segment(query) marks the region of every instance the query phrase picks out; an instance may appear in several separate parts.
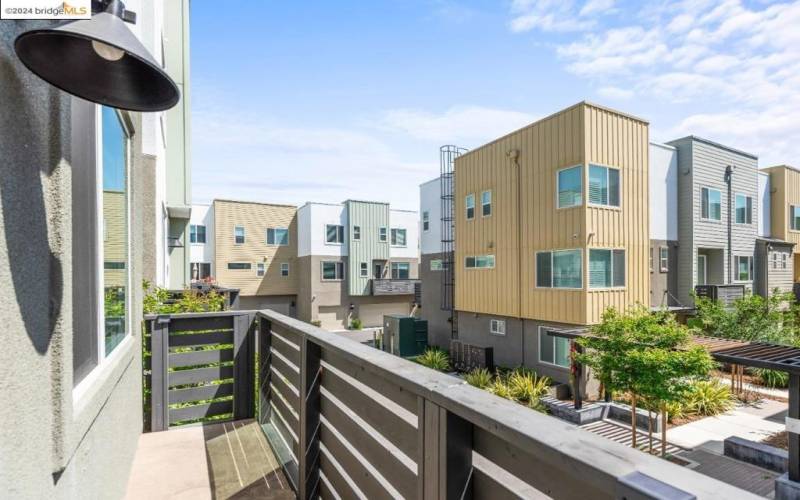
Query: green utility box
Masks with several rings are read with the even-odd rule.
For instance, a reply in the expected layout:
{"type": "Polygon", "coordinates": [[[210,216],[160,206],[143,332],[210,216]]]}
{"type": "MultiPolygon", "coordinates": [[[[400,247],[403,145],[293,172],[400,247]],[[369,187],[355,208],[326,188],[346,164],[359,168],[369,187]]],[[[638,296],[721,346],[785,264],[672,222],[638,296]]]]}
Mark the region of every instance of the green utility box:
{"type": "Polygon", "coordinates": [[[385,315],[383,321],[383,336],[382,347],[384,351],[403,357],[409,357],[416,356],[423,353],[426,349],[428,344],[428,325],[427,321],[403,315],[385,315]]]}

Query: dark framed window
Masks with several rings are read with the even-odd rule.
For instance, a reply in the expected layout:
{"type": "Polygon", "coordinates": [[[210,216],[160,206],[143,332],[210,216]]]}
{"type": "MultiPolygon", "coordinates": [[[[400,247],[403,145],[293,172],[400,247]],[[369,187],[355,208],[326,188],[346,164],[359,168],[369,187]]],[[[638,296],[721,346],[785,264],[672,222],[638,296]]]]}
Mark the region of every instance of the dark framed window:
{"type": "Polygon", "coordinates": [[[243,226],[235,226],[234,231],[234,236],[235,244],[244,244],[245,242],[245,230],[243,226]]]}
{"type": "Polygon", "coordinates": [[[227,266],[229,270],[250,270],[252,266],[251,267],[251,263],[233,262],[229,262],[227,266]]]}
{"type": "Polygon", "coordinates": [[[344,241],[344,227],[341,225],[337,225],[328,224],[326,227],[326,243],[333,244],[342,244],[344,241]]]}
{"type": "Polygon", "coordinates": [[[324,261],[321,263],[322,279],[324,281],[340,281],[344,279],[344,263],[336,261],[324,261]]]}
{"type": "Polygon", "coordinates": [[[190,225],[190,243],[206,243],[206,225],[190,225]]]}

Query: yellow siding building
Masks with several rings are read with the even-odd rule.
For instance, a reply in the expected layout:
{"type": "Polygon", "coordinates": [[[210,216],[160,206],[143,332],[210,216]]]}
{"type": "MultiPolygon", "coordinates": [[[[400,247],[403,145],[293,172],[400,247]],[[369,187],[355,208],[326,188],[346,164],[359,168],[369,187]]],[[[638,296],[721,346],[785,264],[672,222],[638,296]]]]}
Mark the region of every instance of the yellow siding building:
{"type": "Polygon", "coordinates": [[[794,282],[800,281],[800,170],[787,165],[782,165],[762,169],[762,172],[769,172],[771,192],[771,211],[770,215],[771,237],[794,244],[794,282]]]}

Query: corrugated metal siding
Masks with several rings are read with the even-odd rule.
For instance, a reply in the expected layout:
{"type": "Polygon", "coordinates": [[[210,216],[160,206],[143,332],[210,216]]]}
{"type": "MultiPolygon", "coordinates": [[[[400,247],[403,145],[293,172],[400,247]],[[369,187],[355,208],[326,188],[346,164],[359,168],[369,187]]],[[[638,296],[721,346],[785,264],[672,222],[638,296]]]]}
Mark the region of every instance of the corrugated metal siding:
{"type": "Polygon", "coordinates": [[[222,285],[240,289],[241,295],[293,295],[297,293],[298,260],[297,255],[297,226],[296,207],[221,200],[214,200],[216,280],[222,285]],[[266,244],[266,228],[284,228],[289,228],[289,246],[270,246],[266,244]],[[245,243],[241,245],[234,245],[234,226],[243,226],[245,230],[245,243]],[[228,270],[229,262],[244,262],[251,263],[251,270],[228,270]],[[288,278],[280,275],[280,264],[289,263],[290,270],[288,278]],[[265,275],[261,277],[257,276],[257,265],[260,261],[265,264],[265,275]]]}
{"type": "Polygon", "coordinates": [[[350,295],[370,295],[370,282],[373,272],[373,260],[388,260],[390,241],[384,242],[379,241],[379,227],[387,227],[387,241],[391,238],[389,226],[389,204],[375,203],[349,200],[345,203],[348,214],[348,223],[347,234],[349,249],[349,260],[346,272],[348,273],[348,290],[350,295]],[[360,226],[361,240],[353,240],[353,226],[360,226]],[[367,264],[368,277],[360,277],[360,264],[363,262],[367,264]]]}
{"type": "Polygon", "coordinates": [[[104,240],[103,246],[104,262],[125,263],[125,269],[104,269],[104,286],[125,286],[129,264],[127,260],[127,241],[126,192],[103,190],[103,212],[104,216],[102,229],[104,240]]]}
{"type": "Polygon", "coordinates": [[[800,253],[800,231],[794,231],[790,229],[789,210],[790,205],[800,206],[800,172],[793,169],[781,166],[764,169],[770,173],[772,186],[775,191],[772,197],[772,225],[773,237],[785,240],[796,244],[793,252],[800,253]]]}
{"type": "MultiPolygon", "coordinates": [[[[626,252],[626,285],[624,289],[597,291],[589,290],[586,318],[587,323],[598,323],[605,308],[613,307],[621,311],[635,303],[649,304],[650,275],[649,270],[649,181],[648,177],[649,155],[648,124],[598,108],[586,107],[586,135],[587,164],[596,164],[620,168],[621,183],[621,208],[587,206],[587,247],[612,248],[624,248],[626,252]]],[[[588,277],[588,261],[584,266],[584,275],[588,277]]],[[[584,180],[588,186],[588,169],[584,180]]]]}
{"type": "MultiPolygon", "coordinates": [[[[457,310],[575,324],[596,321],[603,310],[611,305],[623,308],[636,302],[648,303],[649,299],[649,277],[647,255],[649,244],[647,155],[648,135],[646,123],[617,113],[581,103],[464,155],[456,160],[456,306],[457,310]],[[623,169],[622,211],[582,206],[563,209],[556,209],[557,171],[566,167],[585,164],[588,153],[593,161],[623,169]],[[611,245],[628,249],[628,278],[631,285],[622,291],[588,292],[586,243],[590,231],[597,233],[590,246],[611,245]],[[583,290],[535,288],[535,253],[540,250],[581,248],[583,255],[583,290]],[[496,255],[495,270],[463,268],[465,256],[486,254],[496,255]],[[487,189],[493,191],[493,215],[487,219],[480,216],[480,192],[487,189]],[[465,195],[476,193],[476,218],[468,222],[465,216],[465,195]],[[507,154],[512,149],[519,150],[519,171],[507,154]]],[[[588,168],[584,168],[584,204],[588,183],[588,168]]]]}

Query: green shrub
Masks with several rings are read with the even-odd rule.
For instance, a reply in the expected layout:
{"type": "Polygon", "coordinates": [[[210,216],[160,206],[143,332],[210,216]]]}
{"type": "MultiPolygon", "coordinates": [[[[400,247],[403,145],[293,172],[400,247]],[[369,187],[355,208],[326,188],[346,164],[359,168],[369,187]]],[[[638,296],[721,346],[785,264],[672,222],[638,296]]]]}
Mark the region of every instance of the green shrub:
{"type": "Polygon", "coordinates": [[[789,377],[786,372],[764,369],[755,369],[754,371],[757,377],[762,384],[768,387],[775,388],[784,388],[788,387],[789,377]]]}
{"type": "Polygon", "coordinates": [[[670,402],[666,404],[666,409],[669,421],[672,422],[673,420],[687,418],[687,406],[682,402],[676,401],[674,402],[670,402]]]}
{"type": "Polygon", "coordinates": [[[352,319],[350,325],[350,329],[355,330],[361,330],[363,326],[362,322],[359,317],[358,319],[357,317],[352,319]]]}
{"type": "Polygon", "coordinates": [[[448,371],[450,368],[449,357],[448,353],[442,350],[434,348],[429,348],[421,355],[416,358],[416,361],[426,367],[440,371],[448,371]]]}
{"type": "Polygon", "coordinates": [[[501,376],[496,376],[494,380],[491,385],[487,389],[488,391],[498,396],[507,399],[512,400],[514,399],[512,395],[511,390],[505,378],[501,376]]]}
{"type": "Polygon", "coordinates": [[[548,377],[539,377],[533,372],[524,368],[520,368],[511,373],[507,379],[507,384],[512,398],[522,403],[526,403],[530,406],[538,406],[539,402],[539,398],[545,395],[549,389],[550,381],[548,377]]]}
{"type": "Polygon", "coordinates": [[[706,381],[698,381],[693,384],[686,399],[686,405],[689,413],[705,416],[711,416],[720,414],[732,408],[734,404],[734,399],[729,387],[722,384],[716,379],[706,381]]]}
{"type": "Polygon", "coordinates": [[[475,387],[482,389],[487,389],[492,383],[493,377],[491,373],[485,368],[479,368],[470,372],[465,375],[465,381],[469,384],[475,387]]]}
{"type": "Polygon", "coordinates": [[[321,327],[322,323],[320,320],[313,320],[309,323],[312,324],[313,326],[320,327],[321,327]]]}

